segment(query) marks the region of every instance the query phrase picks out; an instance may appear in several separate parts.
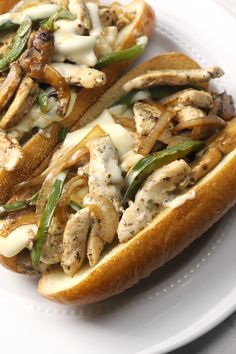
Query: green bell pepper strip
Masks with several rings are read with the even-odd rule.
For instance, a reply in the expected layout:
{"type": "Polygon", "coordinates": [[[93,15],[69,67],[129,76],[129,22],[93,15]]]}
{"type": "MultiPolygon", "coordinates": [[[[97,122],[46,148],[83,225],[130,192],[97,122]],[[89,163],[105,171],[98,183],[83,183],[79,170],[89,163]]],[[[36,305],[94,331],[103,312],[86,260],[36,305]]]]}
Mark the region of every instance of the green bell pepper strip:
{"type": "Polygon", "coordinates": [[[62,142],[64,141],[66,137],[69,132],[69,129],[66,127],[62,127],[59,133],[59,141],[62,142]]]}
{"type": "Polygon", "coordinates": [[[72,15],[70,11],[60,8],[50,17],[51,18],[41,21],[41,27],[48,30],[52,32],[54,31],[54,27],[55,21],[57,21],[59,19],[63,19],[74,20],[76,17],[73,15],[72,15]]]}
{"type": "Polygon", "coordinates": [[[25,209],[29,206],[35,204],[33,203],[37,201],[39,194],[39,192],[38,192],[29,198],[21,201],[17,201],[12,203],[0,206],[0,216],[3,214],[12,212],[25,209]]]}
{"type": "MultiPolygon", "coordinates": [[[[9,20],[7,21],[1,25],[0,26],[0,33],[6,33],[15,30],[19,27],[19,24],[17,24],[9,20]]],[[[57,19],[64,19],[73,20],[77,18],[69,11],[65,9],[61,9],[60,12],[60,13],[57,19]]],[[[48,18],[46,18],[42,20],[39,22],[42,26],[47,20],[48,22],[48,18]]],[[[35,20],[34,22],[36,22],[35,20]]]]}
{"type": "Polygon", "coordinates": [[[148,42],[148,38],[145,36],[141,36],[137,41],[136,45],[133,46],[133,47],[108,54],[103,57],[100,58],[97,63],[95,67],[96,69],[101,70],[107,66],[111,64],[124,62],[125,61],[132,60],[140,56],[144,51],[148,42]]]}
{"type": "Polygon", "coordinates": [[[6,71],[12,62],[14,62],[20,56],[27,44],[29,37],[31,33],[32,23],[31,19],[27,16],[19,28],[13,40],[11,48],[6,55],[0,61],[0,72],[6,71]]]}
{"type": "MultiPolygon", "coordinates": [[[[186,85],[182,86],[160,86],[152,87],[147,90],[143,90],[146,92],[150,99],[153,99],[160,100],[178,92],[185,89],[190,88],[201,90],[202,88],[197,87],[189,85],[186,85]]],[[[141,90],[135,90],[137,91],[132,91],[128,93],[123,96],[118,100],[112,104],[112,107],[118,105],[125,105],[128,107],[130,106],[134,103],[135,97],[140,91],[141,90]]]]}
{"type": "Polygon", "coordinates": [[[203,147],[203,142],[199,141],[190,140],[170,148],[165,149],[156,153],[152,155],[147,156],[143,158],[134,165],[127,174],[125,180],[125,194],[123,200],[124,205],[128,200],[132,200],[137,191],[142,184],[147,178],[151,174],[157,169],[176,160],[183,158],[190,154],[199,150],[203,147]]]}
{"type": "Polygon", "coordinates": [[[72,209],[76,212],[80,211],[83,207],[79,204],[76,202],[72,200],[71,200],[70,204],[69,204],[72,209]]]}
{"type": "Polygon", "coordinates": [[[41,250],[47,232],[51,224],[54,213],[63,188],[64,183],[68,172],[68,170],[65,170],[58,176],[53,185],[53,187],[51,193],[49,197],[43,214],[40,221],[38,230],[35,239],[32,251],[31,252],[31,259],[33,264],[36,265],[39,263],[41,250]]]}
{"type": "Polygon", "coordinates": [[[40,89],[40,91],[38,97],[38,103],[42,112],[45,113],[49,112],[50,108],[49,107],[49,102],[48,97],[46,93],[43,89],[40,89]]]}
{"type": "Polygon", "coordinates": [[[19,25],[12,22],[8,20],[9,21],[7,21],[0,26],[0,33],[7,33],[11,31],[16,30],[19,26],[19,25]]]}

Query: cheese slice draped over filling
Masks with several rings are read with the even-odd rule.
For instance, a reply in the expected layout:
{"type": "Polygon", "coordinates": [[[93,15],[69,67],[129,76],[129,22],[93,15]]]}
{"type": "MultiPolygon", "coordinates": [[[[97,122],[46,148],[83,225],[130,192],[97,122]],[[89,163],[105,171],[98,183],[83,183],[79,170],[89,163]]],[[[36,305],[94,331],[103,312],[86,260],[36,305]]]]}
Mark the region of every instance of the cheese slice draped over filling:
{"type": "Polygon", "coordinates": [[[63,144],[63,146],[67,148],[71,148],[77,145],[97,124],[108,134],[109,134],[118,152],[119,157],[122,162],[125,154],[132,149],[133,143],[133,139],[131,135],[128,130],[123,127],[119,124],[116,124],[112,116],[108,110],[105,110],[99,117],[90,123],[83,127],[73,132],[68,134],[63,144]]]}

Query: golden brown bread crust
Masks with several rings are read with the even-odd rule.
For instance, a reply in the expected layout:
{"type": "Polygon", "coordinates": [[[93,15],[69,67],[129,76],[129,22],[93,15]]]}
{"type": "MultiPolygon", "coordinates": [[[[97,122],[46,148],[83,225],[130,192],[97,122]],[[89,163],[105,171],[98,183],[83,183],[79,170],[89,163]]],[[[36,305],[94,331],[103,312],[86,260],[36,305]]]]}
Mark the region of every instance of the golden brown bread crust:
{"type": "MultiPolygon", "coordinates": [[[[47,139],[38,133],[28,142],[27,147],[23,149],[25,153],[25,162],[19,170],[13,172],[0,171],[0,203],[4,203],[11,197],[12,189],[14,185],[21,182],[31,175],[31,174],[56,146],[58,142],[59,133],[61,125],[54,123],[51,127],[47,128],[51,131],[51,139],[47,139]]],[[[81,89],[78,94],[77,100],[73,109],[69,116],[62,121],[61,124],[68,127],[72,127],[81,116],[85,113],[88,108],[98,100],[100,96],[104,94],[108,88],[112,86],[127,68],[131,62],[114,64],[107,67],[104,71],[107,75],[107,82],[105,86],[92,89],[81,89]]],[[[155,15],[151,7],[142,0],[134,0],[126,7],[135,9],[139,9],[137,19],[133,26],[131,31],[128,32],[118,49],[118,50],[128,48],[135,44],[137,33],[141,34],[145,34],[149,37],[151,36],[154,30],[155,22],[155,15]]],[[[6,5],[4,0],[0,0],[0,14],[8,11],[20,0],[14,1],[8,1],[6,5]]]]}
{"type": "Polygon", "coordinates": [[[149,276],[151,272],[160,267],[178,254],[206,231],[224,215],[228,209],[232,207],[236,200],[236,154],[235,153],[222,168],[216,170],[196,187],[196,199],[187,201],[184,205],[171,210],[158,221],[157,217],[149,227],[144,230],[135,237],[118,253],[105,262],[103,262],[97,267],[86,277],[75,285],[60,291],[53,292],[51,283],[60,276],[62,282],[67,278],[61,274],[61,269],[55,269],[45,274],[41,279],[39,283],[38,290],[44,297],[60,303],[71,303],[84,304],[99,301],[119,293],[132,286],[138,282],[142,278],[149,276]]]}
{"type": "Polygon", "coordinates": [[[0,14],[4,14],[6,12],[10,11],[19,1],[20,0],[0,0],[0,14]]]}

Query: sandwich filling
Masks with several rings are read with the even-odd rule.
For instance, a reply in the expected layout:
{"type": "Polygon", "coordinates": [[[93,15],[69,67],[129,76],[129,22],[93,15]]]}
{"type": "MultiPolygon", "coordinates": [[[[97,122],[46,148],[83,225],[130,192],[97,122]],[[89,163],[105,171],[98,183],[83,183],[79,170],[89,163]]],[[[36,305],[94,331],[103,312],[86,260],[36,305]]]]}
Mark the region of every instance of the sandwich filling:
{"type": "MultiPolygon", "coordinates": [[[[219,93],[206,88],[206,83],[223,75],[223,71],[218,67],[211,68],[190,70],[163,70],[151,71],[128,82],[124,86],[125,95],[102,113],[96,120],[77,130],[67,134],[50,159],[25,182],[16,186],[14,196],[6,205],[2,205],[0,211],[2,218],[1,224],[0,253],[7,257],[17,256],[17,264],[20,271],[34,274],[54,265],[60,265],[66,274],[73,277],[87,261],[92,268],[98,263],[107,249],[118,243],[128,242],[151,223],[163,208],[177,208],[189,200],[194,199],[196,194],[194,186],[221,162],[226,155],[236,148],[236,133],[235,112],[232,97],[225,92],[219,93]]],[[[98,23],[95,15],[92,21],[98,23]]],[[[96,34],[101,29],[98,25],[96,34]]]]}
{"type": "Polygon", "coordinates": [[[58,0],[22,0],[10,12],[0,15],[0,33],[1,38],[0,51],[0,128],[1,134],[0,155],[1,153],[0,168],[10,171],[14,171],[20,168],[25,157],[23,148],[26,142],[37,133],[42,134],[50,140],[50,133],[46,128],[54,122],[59,122],[63,125],[65,120],[73,110],[78,92],[82,88],[91,89],[104,86],[107,80],[105,72],[101,70],[114,62],[120,62],[135,58],[142,53],[147,43],[147,37],[140,37],[137,32],[137,44],[125,50],[120,50],[120,40],[135,21],[136,11],[116,3],[105,5],[99,1],[69,0],[62,1],[58,0]]]}

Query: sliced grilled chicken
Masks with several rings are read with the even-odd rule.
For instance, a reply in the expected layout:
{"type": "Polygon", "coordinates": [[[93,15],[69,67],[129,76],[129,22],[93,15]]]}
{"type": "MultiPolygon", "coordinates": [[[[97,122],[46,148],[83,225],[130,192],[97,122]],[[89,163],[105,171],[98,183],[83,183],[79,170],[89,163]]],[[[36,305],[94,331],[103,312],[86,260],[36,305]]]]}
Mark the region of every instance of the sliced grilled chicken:
{"type": "Polygon", "coordinates": [[[64,271],[67,275],[71,276],[75,275],[82,265],[86,257],[86,251],[88,234],[90,223],[90,213],[89,208],[84,208],[71,217],[66,226],[63,237],[63,252],[62,256],[61,265],[64,271]]]}
{"type": "Polygon", "coordinates": [[[99,226],[95,216],[93,216],[91,220],[91,229],[88,240],[87,249],[87,255],[89,262],[90,266],[95,266],[98,261],[103,250],[105,245],[105,243],[99,236],[99,226]]]}
{"type": "Polygon", "coordinates": [[[23,119],[26,114],[30,111],[36,99],[39,89],[38,84],[33,81],[30,77],[25,77],[22,81],[20,85],[12,103],[7,111],[0,121],[0,128],[5,129],[11,127],[23,119]]]}
{"type": "Polygon", "coordinates": [[[149,133],[156,123],[158,119],[164,111],[165,109],[160,104],[160,107],[157,106],[146,102],[141,102],[134,103],[133,109],[135,122],[136,124],[136,129],[139,135],[145,135],[149,134],[149,133]]]}
{"type": "Polygon", "coordinates": [[[69,0],[68,7],[71,13],[76,16],[79,21],[80,19],[81,24],[86,30],[90,30],[91,28],[91,20],[87,9],[83,0],[69,0]]]}
{"type": "Polygon", "coordinates": [[[10,140],[3,132],[0,132],[0,167],[8,171],[13,171],[19,167],[20,167],[24,159],[24,154],[22,149],[16,139],[14,139],[10,140]]]}
{"type": "Polygon", "coordinates": [[[224,73],[220,67],[214,66],[216,67],[210,67],[206,69],[184,70],[162,70],[150,71],[131,80],[124,85],[124,90],[128,92],[135,89],[147,88],[148,87],[162,85],[173,85],[173,86],[190,84],[195,83],[201,83],[210,81],[212,79],[221,77],[224,73]]]}
{"type": "Polygon", "coordinates": [[[92,88],[101,86],[105,85],[106,81],[106,77],[105,73],[102,72],[95,69],[85,67],[74,64],[64,63],[53,63],[52,66],[55,69],[66,79],[67,83],[71,85],[75,85],[86,88],[92,88]]]}
{"type": "Polygon", "coordinates": [[[118,19],[116,12],[112,7],[108,7],[104,6],[103,7],[99,9],[99,15],[101,23],[104,29],[106,27],[112,26],[115,24],[118,19]]]}
{"type": "Polygon", "coordinates": [[[212,108],[213,104],[213,99],[211,94],[207,92],[203,91],[194,90],[190,90],[181,94],[178,99],[179,104],[194,106],[201,108],[209,109],[212,108]]]}
{"type": "Polygon", "coordinates": [[[98,195],[102,196],[110,200],[114,205],[117,211],[119,210],[121,202],[121,190],[124,183],[120,167],[119,167],[117,151],[110,137],[111,136],[105,136],[92,141],[89,145],[90,156],[89,173],[89,189],[90,193],[94,193],[98,195]]]}
{"type": "Polygon", "coordinates": [[[183,159],[179,161],[175,161],[157,170],[148,178],[143,186],[136,196],[135,202],[130,204],[130,205],[125,211],[120,222],[118,229],[118,237],[121,242],[127,241],[134,236],[141,230],[151,222],[157,213],[159,205],[163,205],[168,201],[174,198],[174,191],[185,187],[189,183],[190,177],[191,169],[183,159]]]}
{"type": "Polygon", "coordinates": [[[43,245],[41,252],[40,260],[46,264],[55,264],[60,263],[62,255],[63,249],[63,234],[64,228],[63,226],[56,217],[54,217],[48,232],[46,236],[46,239],[43,245]]]}
{"type": "Polygon", "coordinates": [[[22,70],[20,66],[17,62],[14,62],[11,66],[8,75],[1,85],[0,88],[0,110],[4,110],[3,109],[7,104],[13,96],[18,88],[19,85],[21,81],[22,75],[22,70]]]}
{"type": "Polygon", "coordinates": [[[205,117],[206,115],[204,111],[197,107],[189,106],[185,106],[179,111],[178,111],[177,115],[177,119],[179,122],[183,122],[197,118],[201,117],[205,117]]]}

